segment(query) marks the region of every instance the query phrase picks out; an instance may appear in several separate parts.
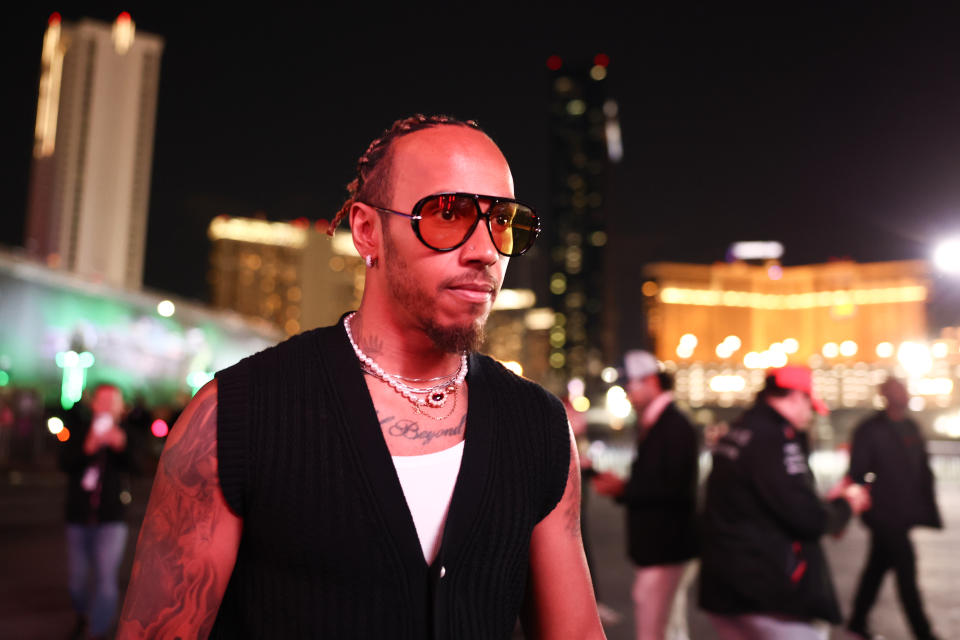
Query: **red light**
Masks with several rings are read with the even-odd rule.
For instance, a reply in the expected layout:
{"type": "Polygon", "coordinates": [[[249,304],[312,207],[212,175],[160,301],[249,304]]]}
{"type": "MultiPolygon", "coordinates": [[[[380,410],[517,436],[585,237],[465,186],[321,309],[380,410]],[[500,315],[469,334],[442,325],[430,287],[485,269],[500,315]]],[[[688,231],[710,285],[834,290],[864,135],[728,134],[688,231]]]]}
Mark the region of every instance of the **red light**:
{"type": "Polygon", "coordinates": [[[50,15],[48,22],[49,25],[58,24],[61,22],[61,15],[57,12],[55,12],[50,15]]]}
{"type": "Polygon", "coordinates": [[[315,229],[319,232],[326,232],[329,225],[329,221],[322,218],[315,221],[315,229]]]}
{"type": "Polygon", "coordinates": [[[57,439],[61,442],[65,442],[69,440],[70,436],[69,429],[64,428],[56,434],[57,439]]]}
{"type": "Polygon", "coordinates": [[[122,22],[130,22],[131,20],[131,16],[128,12],[124,11],[118,15],[117,20],[117,21],[122,22]]]}
{"type": "Polygon", "coordinates": [[[610,60],[608,55],[603,53],[598,53],[594,58],[594,64],[604,67],[608,67],[610,60]]]}
{"type": "Polygon", "coordinates": [[[305,217],[300,217],[290,222],[292,225],[299,228],[309,228],[309,220],[305,217]]]}
{"type": "Polygon", "coordinates": [[[154,436],[158,438],[162,438],[167,436],[169,432],[169,428],[166,422],[161,419],[156,419],[151,425],[151,432],[154,436]]]}
{"type": "Polygon", "coordinates": [[[553,71],[556,71],[560,69],[563,63],[561,57],[557,55],[550,55],[548,58],[546,63],[548,68],[553,71]]]}

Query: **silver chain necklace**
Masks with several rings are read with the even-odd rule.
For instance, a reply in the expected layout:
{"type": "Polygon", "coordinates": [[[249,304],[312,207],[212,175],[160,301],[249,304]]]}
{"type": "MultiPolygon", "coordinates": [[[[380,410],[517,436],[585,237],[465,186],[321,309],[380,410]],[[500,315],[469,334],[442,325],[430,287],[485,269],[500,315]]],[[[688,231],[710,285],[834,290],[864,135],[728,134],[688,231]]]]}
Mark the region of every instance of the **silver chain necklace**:
{"type": "MultiPolygon", "coordinates": [[[[355,312],[344,318],[344,325],[348,339],[365,372],[381,380],[412,404],[416,412],[421,415],[425,415],[436,420],[442,420],[452,414],[456,406],[456,392],[465,379],[468,370],[467,357],[466,353],[461,354],[460,367],[452,374],[428,380],[443,380],[439,383],[425,388],[415,388],[404,383],[399,376],[387,373],[369,356],[363,352],[354,340],[351,325],[355,312]],[[447,398],[453,396],[453,405],[448,414],[441,416],[434,416],[424,413],[423,409],[428,407],[434,409],[444,408],[447,398]]],[[[417,379],[404,378],[411,381],[417,379]]]]}

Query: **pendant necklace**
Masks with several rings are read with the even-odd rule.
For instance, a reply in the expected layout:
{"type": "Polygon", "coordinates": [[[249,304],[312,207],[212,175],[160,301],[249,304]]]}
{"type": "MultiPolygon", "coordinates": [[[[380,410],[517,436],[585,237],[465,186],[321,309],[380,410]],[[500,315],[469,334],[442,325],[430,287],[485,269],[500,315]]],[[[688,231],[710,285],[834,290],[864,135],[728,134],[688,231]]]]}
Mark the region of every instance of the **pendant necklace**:
{"type": "Polygon", "coordinates": [[[348,339],[356,355],[360,361],[364,372],[381,380],[412,404],[417,414],[426,416],[436,420],[442,420],[452,415],[456,405],[456,394],[466,377],[468,368],[466,353],[461,354],[460,364],[457,370],[451,374],[427,379],[408,378],[386,372],[369,356],[362,351],[353,338],[351,324],[355,312],[344,318],[344,325],[348,339]],[[441,409],[452,396],[452,405],[447,415],[437,416],[424,413],[424,408],[441,409]],[[402,380],[414,382],[439,382],[424,388],[412,387],[402,380]]]}

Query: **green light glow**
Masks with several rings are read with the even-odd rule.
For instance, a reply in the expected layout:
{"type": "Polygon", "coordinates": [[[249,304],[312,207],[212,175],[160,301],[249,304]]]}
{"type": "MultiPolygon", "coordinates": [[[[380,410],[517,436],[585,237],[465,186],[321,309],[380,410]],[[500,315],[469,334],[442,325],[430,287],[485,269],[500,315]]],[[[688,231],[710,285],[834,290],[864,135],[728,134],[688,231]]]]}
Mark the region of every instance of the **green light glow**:
{"type": "Polygon", "coordinates": [[[194,371],[187,375],[186,381],[191,390],[192,395],[196,394],[200,388],[208,382],[213,379],[214,375],[212,372],[200,371],[194,371]]]}
{"type": "Polygon", "coordinates": [[[9,384],[10,378],[9,374],[7,372],[0,370],[0,387],[6,386],[9,384]]]}
{"type": "Polygon", "coordinates": [[[86,351],[79,354],[71,350],[66,352],[60,352],[56,354],[56,360],[57,366],[63,368],[63,375],[61,389],[61,405],[65,410],[69,410],[81,399],[86,380],[86,370],[95,362],[92,354],[86,351]]]}

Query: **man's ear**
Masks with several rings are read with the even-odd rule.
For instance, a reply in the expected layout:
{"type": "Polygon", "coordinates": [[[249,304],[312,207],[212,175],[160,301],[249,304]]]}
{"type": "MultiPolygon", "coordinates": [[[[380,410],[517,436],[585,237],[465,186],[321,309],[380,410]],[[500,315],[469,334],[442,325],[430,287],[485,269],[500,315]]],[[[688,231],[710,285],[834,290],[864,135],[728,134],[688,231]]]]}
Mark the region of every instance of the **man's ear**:
{"type": "Polygon", "coordinates": [[[354,202],[351,206],[349,213],[349,218],[354,246],[362,257],[381,258],[381,219],[376,210],[365,204],[354,202]]]}

